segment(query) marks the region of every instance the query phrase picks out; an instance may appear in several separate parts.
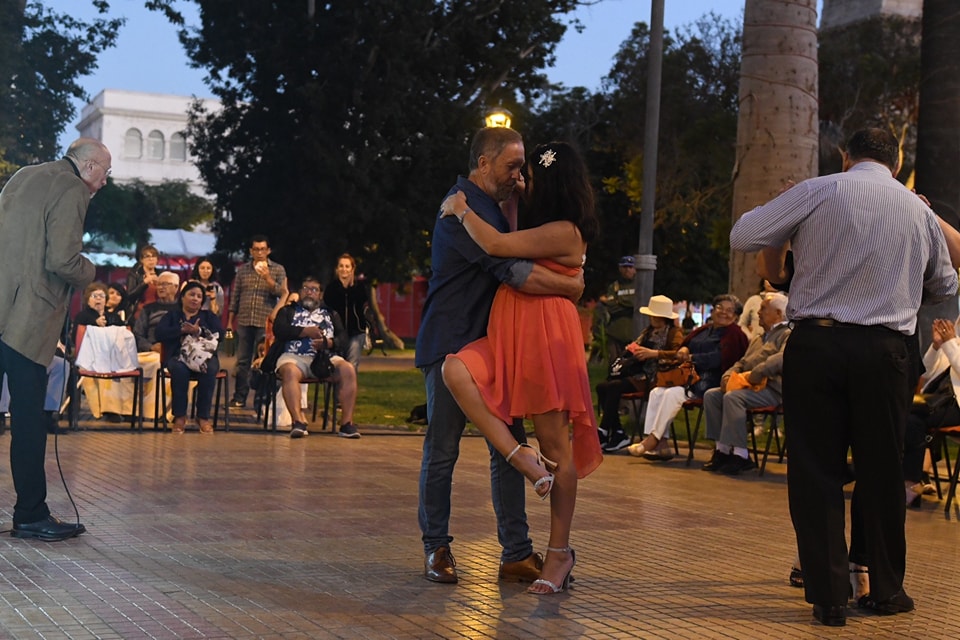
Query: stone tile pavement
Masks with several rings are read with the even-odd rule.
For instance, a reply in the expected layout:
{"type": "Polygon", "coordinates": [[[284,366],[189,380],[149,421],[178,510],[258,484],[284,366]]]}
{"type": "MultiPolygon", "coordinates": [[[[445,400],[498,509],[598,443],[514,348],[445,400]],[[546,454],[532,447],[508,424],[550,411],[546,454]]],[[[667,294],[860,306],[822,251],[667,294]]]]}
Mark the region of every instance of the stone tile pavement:
{"type": "MultiPolygon", "coordinates": [[[[698,471],[706,452],[688,469],[681,460],[659,464],[615,454],[581,484],[573,540],[579,559],[571,592],[540,598],[524,593],[521,585],[497,583],[498,546],[490,500],[486,449],[482,438],[465,437],[455,479],[452,529],[461,582],[457,585],[436,585],[422,579],[422,555],[416,516],[421,436],[368,428],[356,442],[317,431],[301,441],[252,429],[208,435],[90,429],[58,437],[57,448],[65,479],[89,533],[65,542],[47,543],[0,536],[0,638],[312,638],[740,638],[960,638],[960,509],[947,516],[932,497],[908,514],[909,555],[906,590],[917,599],[917,612],[881,618],[851,609],[847,627],[835,629],[816,625],[800,591],[787,584],[794,547],[787,509],[784,465],[771,463],[765,476],[719,477],[698,471]]],[[[51,440],[47,466],[52,510],[66,519],[74,515],[60,480],[51,440]]],[[[528,512],[536,547],[545,547],[549,508],[528,491],[528,512]]],[[[0,518],[9,529],[13,495],[8,467],[0,468],[0,518]]]]}

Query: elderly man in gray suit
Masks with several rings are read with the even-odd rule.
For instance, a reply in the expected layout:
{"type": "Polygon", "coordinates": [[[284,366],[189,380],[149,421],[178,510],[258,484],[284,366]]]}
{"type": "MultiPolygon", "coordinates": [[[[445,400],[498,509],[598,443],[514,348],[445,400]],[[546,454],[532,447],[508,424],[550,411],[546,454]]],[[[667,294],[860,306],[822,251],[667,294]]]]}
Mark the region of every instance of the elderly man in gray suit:
{"type": "Polygon", "coordinates": [[[51,515],[46,502],[46,480],[44,468],[47,431],[42,417],[48,365],[53,357],[67,311],[71,287],[81,289],[95,279],[95,266],[81,254],[83,227],[90,198],[105,185],[111,170],[111,154],[103,144],[93,139],[81,138],[71,144],[64,159],[19,169],[0,192],[0,318],[0,378],[5,373],[8,378],[11,400],[11,469],[17,498],[14,510],[12,536],[58,542],[85,532],[83,524],[67,524],[51,515]]]}

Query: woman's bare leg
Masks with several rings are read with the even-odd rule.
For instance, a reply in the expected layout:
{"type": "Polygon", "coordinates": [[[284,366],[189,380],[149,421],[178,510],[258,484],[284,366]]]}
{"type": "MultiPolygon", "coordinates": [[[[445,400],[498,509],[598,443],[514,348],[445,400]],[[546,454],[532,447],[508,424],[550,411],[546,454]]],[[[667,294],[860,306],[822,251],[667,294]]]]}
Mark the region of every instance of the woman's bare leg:
{"type": "MultiPolygon", "coordinates": [[[[578,482],[577,472],[574,463],[566,412],[555,411],[533,416],[534,429],[541,450],[546,457],[556,462],[558,466],[554,471],[554,484],[550,494],[551,506],[551,525],[548,547],[555,549],[565,549],[569,547],[569,539],[575,507],[578,482]]],[[[570,551],[548,551],[540,577],[559,587],[574,563],[570,551]]],[[[545,585],[534,585],[529,590],[533,592],[546,593],[552,591],[545,585]]]]}
{"type": "MultiPolygon", "coordinates": [[[[462,361],[457,358],[450,358],[445,361],[442,368],[443,380],[463,412],[497,451],[506,457],[516,449],[518,443],[505,423],[491,412],[485,403],[473,378],[462,361]]],[[[510,463],[528,478],[533,483],[550,474],[539,463],[535,450],[525,448],[512,456],[510,463]]]]}

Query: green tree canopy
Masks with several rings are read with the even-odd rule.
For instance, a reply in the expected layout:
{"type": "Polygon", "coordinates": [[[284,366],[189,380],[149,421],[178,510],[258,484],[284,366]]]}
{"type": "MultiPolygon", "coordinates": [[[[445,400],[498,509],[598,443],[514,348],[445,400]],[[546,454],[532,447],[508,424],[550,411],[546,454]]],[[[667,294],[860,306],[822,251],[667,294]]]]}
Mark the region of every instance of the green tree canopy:
{"type": "Polygon", "coordinates": [[[149,238],[149,229],[189,229],[200,223],[213,221],[213,205],[207,200],[190,192],[188,183],[184,181],[166,181],[158,185],[147,185],[138,180],[126,185],[118,185],[111,179],[90,203],[84,227],[91,237],[87,248],[102,246],[103,242],[109,240],[122,245],[146,243],[149,238]]]}
{"type": "MultiPolygon", "coordinates": [[[[65,14],[57,14],[43,7],[38,0],[15,0],[5,2],[0,21],[0,185],[19,166],[53,159],[58,155],[57,139],[76,112],[70,99],[86,97],[77,81],[79,77],[90,73],[96,66],[97,54],[113,45],[123,19],[98,19],[91,22],[83,22],[65,14]]],[[[105,0],[90,0],[101,13],[106,13],[110,5],[105,0]]]]}
{"type": "MultiPolygon", "coordinates": [[[[552,58],[552,51],[566,29],[560,18],[579,4],[574,0],[532,0],[523,3],[479,2],[472,0],[369,0],[269,3],[258,0],[195,0],[200,10],[200,27],[180,33],[192,64],[208,70],[209,85],[224,107],[216,114],[194,109],[190,132],[199,169],[224,218],[217,221],[220,249],[242,249],[254,233],[267,233],[276,256],[296,278],[307,271],[328,271],[339,252],[349,251],[363,260],[365,271],[380,278],[403,277],[429,261],[429,239],[439,202],[458,173],[465,173],[470,135],[480,126],[484,105],[513,95],[534,96],[546,82],[540,71],[552,58]]],[[[176,22],[180,19],[169,0],[151,2],[176,22]]]]}

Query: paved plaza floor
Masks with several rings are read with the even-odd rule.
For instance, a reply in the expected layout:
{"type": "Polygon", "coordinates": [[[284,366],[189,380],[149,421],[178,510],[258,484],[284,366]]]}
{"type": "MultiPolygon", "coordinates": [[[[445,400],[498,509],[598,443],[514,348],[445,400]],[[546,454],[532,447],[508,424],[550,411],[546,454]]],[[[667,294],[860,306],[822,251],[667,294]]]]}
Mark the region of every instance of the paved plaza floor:
{"type": "MultiPolygon", "coordinates": [[[[914,613],[882,618],[852,609],[846,628],[826,628],[815,623],[801,592],[786,581],[795,548],[787,508],[784,466],[773,462],[764,476],[720,477],[698,470],[708,453],[701,449],[692,468],[682,462],[653,463],[623,455],[610,455],[596,472],[581,482],[572,543],[578,555],[574,587],[563,595],[538,597],[496,580],[499,551],[490,501],[486,446],[480,437],[465,437],[455,479],[451,525],[460,584],[436,585],[422,579],[422,551],[417,524],[417,486],[422,436],[398,431],[365,429],[361,440],[348,440],[317,431],[301,441],[257,430],[250,419],[245,429],[209,436],[90,428],[58,437],[57,447],[64,477],[89,533],[58,544],[0,536],[0,638],[720,638],[960,638],[960,510],[945,516],[941,503],[926,497],[922,509],[908,512],[909,553],[906,589],[918,602],[914,613]]],[[[53,440],[48,446],[49,503],[57,515],[72,520],[73,510],[59,478],[53,440]]],[[[528,491],[528,513],[536,548],[543,550],[547,538],[548,506],[528,491]]],[[[13,498],[9,468],[0,468],[0,518],[9,529],[13,498]]],[[[234,427],[243,427],[243,416],[234,416],[234,427]]]]}

